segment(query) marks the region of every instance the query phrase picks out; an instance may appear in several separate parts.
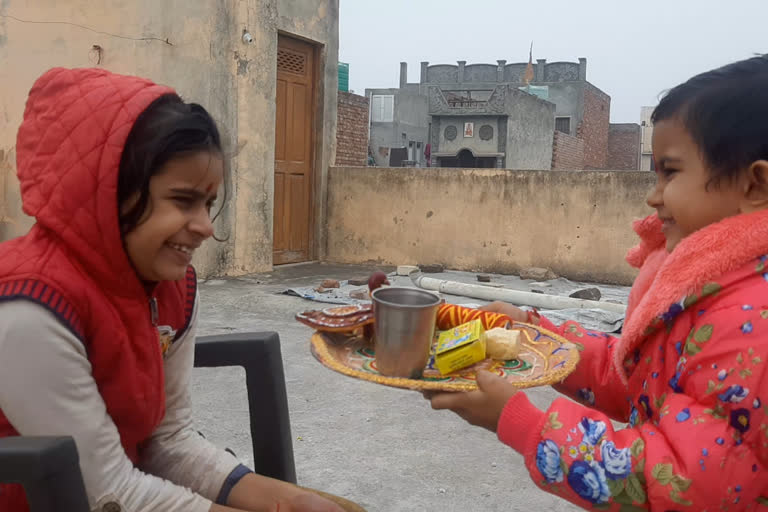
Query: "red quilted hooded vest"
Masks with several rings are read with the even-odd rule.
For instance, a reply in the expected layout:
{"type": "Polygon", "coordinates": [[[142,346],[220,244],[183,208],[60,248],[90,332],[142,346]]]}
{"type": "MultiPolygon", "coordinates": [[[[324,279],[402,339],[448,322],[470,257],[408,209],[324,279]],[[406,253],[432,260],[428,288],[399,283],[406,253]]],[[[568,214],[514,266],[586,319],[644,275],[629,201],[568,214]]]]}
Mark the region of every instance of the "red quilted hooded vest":
{"type": "MultiPolygon", "coordinates": [[[[163,363],[157,330],[150,317],[150,299],[158,300],[159,324],[172,326],[181,333],[190,319],[197,285],[191,267],[185,281],[160,283],[150,296],[131,265],[122,245],[118,222],[117,185],[119,163],[126,139],[139,114],[160,96],[175,91],[140,78],[117,75],[100,69],[52,69],[39,78],[31,89],[17,140],[17,165],[24,211],[37,220],[28,235],[0,244],[0,300],[31,300],[46,307],[85,344],[95,381],[120,434],[123,447],[133,463],[139,461],[141,445],[160,423],[165,411],[163,363]]],[[[0,511],[25,511],[25,499],[21,486],[0,486],[0,511]]],[[[0,437],[19,435],[0,410],[0,437]]]]}

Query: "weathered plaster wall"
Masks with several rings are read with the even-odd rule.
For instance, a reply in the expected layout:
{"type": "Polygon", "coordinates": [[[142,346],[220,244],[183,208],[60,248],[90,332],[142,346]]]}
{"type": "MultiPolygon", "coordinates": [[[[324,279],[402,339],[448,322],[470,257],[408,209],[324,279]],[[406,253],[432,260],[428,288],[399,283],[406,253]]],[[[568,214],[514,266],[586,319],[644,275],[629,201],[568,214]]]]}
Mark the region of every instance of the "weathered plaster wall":
{"type": "MultiPolygon", "coordinates": [[[[0,18],[0,117],[3,123],[0,133],[0,149],[6,156],[0,169],[5,186],[3,202],[4,210],[1,237],[5,239],[24,234],[33,221],[21,213],[18,185],[15,175],[15,138],[22,116],[27,94],[35,79],[53,66],[78,67],[101,66],[118,73],[137,74],[174,87],[185,99],[203,104],[217,120],[222,130],[227,152],[233,152],[237,138],[237,104],[236,85],[233,78],[236,67],[231,53],[239,40],[234,2],[188,2],[177,0],[158,2],[143,0],[132,2],[109,1],[96,8],[86,0],[73,0],[65,3],[48,0],[32,2],[4,0],[0,11],[23,20],[60,21],[81,24],[99,31],[136,38],[153,37],[170,40],[171,46],[159,40],[135,41],[97,33],[67,24],[43,24],[25,23],[8,18],[0,18]],[[102,47],[101,63],[96,50],[94,45],[102,47]]],[[[232,209],[227,208],[217,222],[217,231],[222,235],[230,234],[230,244],[208,243],[197,258],[201,274],[223,271],[237,239],[232,233],[234,225],[232,209]]],[[[238,189],[237,179],[229,179],[229,194],[235,194],[238,189]]],[[[229,159],[233,177],[238,175],[238,159],[229,159]]]]}
{"type": "Polygon", "coordinates": [[[37,0],[33,3],[20,0],[1,0],[0,13],[28,21],[56,21],[61,23],[35,24],[0,17],[0,221],[0,240],[24,234],[33,221],[22,214],[15,174],[15,136],[22,117],[26,96],[35,79],[53,66],[78,67],[101,66],[114,72],[144,76],[176,88],[185,99],[203,104],[217,120],[223,134],[230,176],[227,183],[229,202],[216,223],[217,234],[228,238],[224,243],[208,241],[195,258],[200,275],[235,274],[269,270],[272,264],[275,94],[277,30],[305,38],[321,45],[316,134],[317,226],[322,225],[326,172],[334,150],[336,106],[338,37],[338,0],[224,0],[213,2],[198,0],[135,1],[105,0],[97,5],[87,0],[37,0]],[[249,46],[241,41],[245,29],[255,38],[249,46]],[[114,35],[140,39],[152,36],[160,40],[137,40],[121,38],[114,35]],[[102,47],[101,62],[93,46],[102,47]],[[72,23],[94,29],[87,30],[72,23]]]}
{"type": "Polygon", "coordinates": [[[543,84],[548,86],[549,90],[549,101],[556,105],[555,114],[556,117],[569,117],[571,130],[569,135],[576,136],[578,127],[582,122],[584,114],[584,95],[583,91],[585,87],[584,82],[563,82],[543,84]]]}
{"type": "Polygon", "coordinates": [[[418,88],[407,86],[405,89],[366,89],[365,94],[369,97],[373,95],[394,95],[393,122],[371,122],[370,129],[369,144],[377,166],[389,166],[389,153],[388,148],[398,148],[405,147],[409,141],[422,142],[418,157],[421,164],[424,159],[423,152],[426,145],[429,141],[429,122],[427,96],[419,95],[418,88]]]}
{"type": "Polygon", "coordinates": [[[328,261],[346,263],[412,264],[436,261],[454,269],[515,273],[524,267],[535,266],[549,267],[561,275],[574,279],[629,284],[636,274],[624,260],[625,252],[638,242],[630,222],[650,213],[643,198],[654,179],[651,173],[594,171],[572,172],[551,171],[539,172],[480,169],[458,169],[342,168],[331,168],[329,179],[328,261]]]}
{"type": "Polygon", "coordinates": [[[509,169],[540,170],[550,170],[552,163],[552,154],[555,104],[545,101],[516,89],[510,88],[506,99],[507,103],[508,120],[505,167],[509,169]]]}
{"type": "Polygon", "coordinates": [[[228,245],[231,252],[224,272],[235,275],[271,269],[272,252],[274,172],[276,72],[277,35],[276,30],[277,10],[275,0],[257,1],[233,0],[237,18],[234,37],[241,38],[245,29],[255,38],[249,46],[236,39],[230,51],[234,69],[232,75],[237,108],[232,117],[235,123],[236,156],[233,160],[235,189],[229,205],[232,210],[233,226],[230,232],[231,241],[228,245]]]}

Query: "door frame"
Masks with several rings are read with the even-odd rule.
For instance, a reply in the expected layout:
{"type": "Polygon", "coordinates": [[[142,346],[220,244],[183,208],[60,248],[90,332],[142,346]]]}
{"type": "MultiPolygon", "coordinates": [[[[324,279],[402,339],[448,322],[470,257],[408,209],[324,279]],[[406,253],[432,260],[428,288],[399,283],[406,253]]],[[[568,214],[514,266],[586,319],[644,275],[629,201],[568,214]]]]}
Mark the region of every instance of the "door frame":
{"type": "MultiPolygon", "coordinates": [[[[281,38],[291,39],[309,45],[312,49],[313,68],[310,79],[312,86],[312,118],[310,124],[310,133],[312,140],[310,147],[310,165],[312,176],[308,209],[310,216],[308,227],[307,257],[306,261],[293,263],[278,264],[278,266],[307,263],[317,261],[318,252],[316,232],[320,210],[319,193],[322,189],[322,171],[318,156],[318,144],[322,144],[325,133],[323,129],[323,97],[324,89],[320,79],[319,68],[325,69],[325,62],[320,51],[324,45],[317,42],[286,31],[278,30],[275,51],[275,84],[277,80],[277,51],[279,47],[281,38]]],[[[273,198],[272,214],[275,215],[274,194],[274,181],[275,171],[273,166],[272,176],[273,184],[273,198]]],[[[273,222],[272,249],[271,254],[274,254],[274,219],[273,222]]],[[[276,266],[273,259],[272,266],[276,266]]]]}

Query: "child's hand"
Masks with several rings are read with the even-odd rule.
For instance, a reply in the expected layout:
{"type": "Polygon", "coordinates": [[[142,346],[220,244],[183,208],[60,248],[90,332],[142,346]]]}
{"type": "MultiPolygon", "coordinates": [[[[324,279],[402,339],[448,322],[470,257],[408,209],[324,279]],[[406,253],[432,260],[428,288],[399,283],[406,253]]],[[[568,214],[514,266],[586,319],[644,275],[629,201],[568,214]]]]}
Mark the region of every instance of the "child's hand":
{"type": "Polygon", "coordinates": [[[432,408],[436,410],[448,409],[456,413],[471,424],[483,427],[491,431],[496,432],[498,422],[502,411],[507,402],[518,390],[503,378],[486,371],[480,371],[477,376],[478,390],[469,392],[448,392],[429,395],[424,395],[431,400],[432,408]]]}
{"type": "Polygon", "coordinates": [[[523,310],[508,303],[499,301],[496,301],[479,308],[480,310],[507,315],[514,321],[519,322],[526,322],[528,319],[528,314],[523,310]]]}
{"type": "MultiPolygon", "coordinates": [[[[343,512],[343,508],[327,499],[311,492],[305,492],[293,498],[285,512],[343,512]]],[[[279,512],[283,512],[281,508],[279,512]]]]}

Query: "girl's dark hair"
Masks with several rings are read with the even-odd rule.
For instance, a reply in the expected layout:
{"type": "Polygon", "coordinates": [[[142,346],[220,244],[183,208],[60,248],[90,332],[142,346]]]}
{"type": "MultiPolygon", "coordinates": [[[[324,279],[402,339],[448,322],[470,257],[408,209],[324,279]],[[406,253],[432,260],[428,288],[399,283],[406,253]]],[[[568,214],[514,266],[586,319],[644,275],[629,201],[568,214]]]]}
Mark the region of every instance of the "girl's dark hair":
{"type": "Polygon", "coordinates": [[[755,161],[768,159],[768,55],[762,55],[725,66],[696,76],[668,91],[654,111],[651,118],[653,123],[671,119],[680,120],[694,140],[710,169],[714,184],[723,179],[731,180],[755,161]]]}
{"type": "MultiPolygon", "coordinates": [[[[120,161],[117,190],[120,228],[122,234],[128,233],[136,227],[149,206],[150,195],[149,190],[150,180],[166,163],[174,158],[202,151],[222,154],[221,137],[215,122],[208,112],[200,105],[193,103],[186,103],[176,94],[167,94],[160,97],[151,103],[138,117],[127,138],[120,161]],[[122,207],[128,200],[135,201],[129,210],[122,211],[122,207]]],[[[226,201],[226,178],[223,202],[226,201]]]]}

